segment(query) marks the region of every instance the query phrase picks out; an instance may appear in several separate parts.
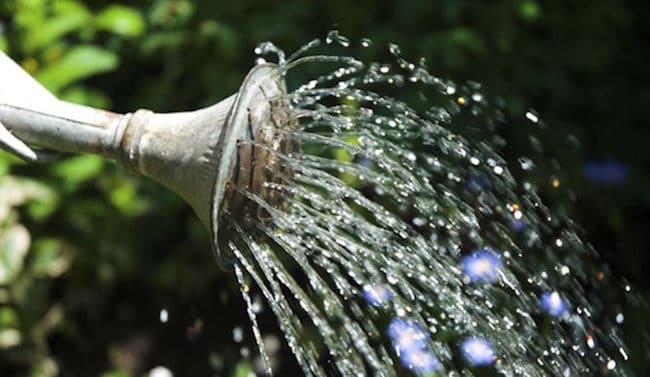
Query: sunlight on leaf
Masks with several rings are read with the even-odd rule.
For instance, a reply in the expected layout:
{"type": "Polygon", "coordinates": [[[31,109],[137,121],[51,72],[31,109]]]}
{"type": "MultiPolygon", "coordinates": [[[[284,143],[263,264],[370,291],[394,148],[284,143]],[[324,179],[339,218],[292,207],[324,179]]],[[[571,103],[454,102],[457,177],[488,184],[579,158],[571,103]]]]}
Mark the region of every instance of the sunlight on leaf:
{"type": "Polygon", "coordinates": [[[116,68],[118,64],[118,58],[115,53],[103,48],[89,45],[82,45],[73,48],[64,54],[61,59],[36,74],[36,78],[46,87],[55,93],[73,82],[98,74],[108,72],[116,68]]]}
{"type": "Polygon", "coordinates": [[[54,168],[54,173],[59,177],[63,179],[65,188],[72,191],[76,190],[83,183],[94,178],[100,173],[104,163],[101,157],[93,155],[83,155],[81,156],[73,157],[59,163],[54,168]]]}
{"type": "Polygon", "coordinates": [[[26,34],[24,44],[26,51],[33,52],[46,46],[67,34],[78,30],[86,24],[90,18],[90,14],[86,8],[79,4],[70,7],[73,11],[59,14],[41,24],[34,24],[29,34],[26,34]]]}
{"type": "Polygon", "coordinates": [[[26,228],[21,225],[17,224],[3,230],[0,234],[0,285],[8,284],[16,278],[23,268],[24,263],[24,259],[29,249],[30,243],[30,236],[26,228]]]}
{"type": "Polygon", "coordinates": [[[111,32],[120,35],[128,37],[133,37],[141,35],[145,28],[145,23],[141,14],[135,10],[121,5],[114,5],[107,8],[99,14],[97,16],[95,20],[97,28],[111,32]]]}

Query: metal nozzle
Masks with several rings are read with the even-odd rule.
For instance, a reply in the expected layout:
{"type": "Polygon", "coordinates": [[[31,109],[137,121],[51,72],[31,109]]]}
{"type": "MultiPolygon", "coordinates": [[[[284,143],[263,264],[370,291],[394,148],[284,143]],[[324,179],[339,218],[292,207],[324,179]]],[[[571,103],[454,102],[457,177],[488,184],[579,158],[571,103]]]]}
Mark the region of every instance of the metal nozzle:
{"type": "Polygon", "coordinates": [[[175,191],[188,202],[211,233],[215,237],[221,214],[225,212],[243,217],[252,206],[242,193],[247,191],[266,196],[264,184],[267,178],[267,168],[280,162],[273,152],[297,147],[274,130],[291,128],[295,124],[291,117],[283,76],[277,66],[270,64],[258,65],[251,70],[237,93],[210,107],[190,112],[159,114],[144,109],[128,114],[119,114],[59,101],[8,57],[0,52],[0,147],[28,161],[42,161],[47,154],[30,149],[27,144],[59,152],[93,153],[116,159],[134,172],[151,178],[175,191]]]}

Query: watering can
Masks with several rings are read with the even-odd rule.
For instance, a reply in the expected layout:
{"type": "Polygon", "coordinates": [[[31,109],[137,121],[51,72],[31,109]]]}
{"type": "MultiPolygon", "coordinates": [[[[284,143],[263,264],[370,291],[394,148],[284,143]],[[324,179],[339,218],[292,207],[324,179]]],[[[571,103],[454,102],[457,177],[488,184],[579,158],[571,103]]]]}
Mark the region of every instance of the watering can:
{"type": "Polygon", "coordinates": [[[215,241],[220,217],[225,213],[237,213],[245,203],[244,192],[262,193],[264,184],[264,170],[277,161],[272,151],[288,146],[273,131],[292,126],[283,74],[278,66],[273,64],[259,64],[249,72],[237,93],[209,107],[195,111],[163,114],[141,109],[132,113],[120,114],[58,100],[9,57],[0,51],[0,147],[27,161],[47,162],[55,152],[92,153],[116,160],[134,173],[149,177],[178,193],[192,207],[215,241]]]}

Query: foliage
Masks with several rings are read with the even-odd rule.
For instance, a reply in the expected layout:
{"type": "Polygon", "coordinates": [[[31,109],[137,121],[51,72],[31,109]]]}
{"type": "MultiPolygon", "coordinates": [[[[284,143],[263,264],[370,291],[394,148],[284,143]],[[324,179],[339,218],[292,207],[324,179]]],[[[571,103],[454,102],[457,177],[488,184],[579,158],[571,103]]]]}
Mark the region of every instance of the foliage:
{"type": "MultiPolygon", "coordinates": [[[[544,137],[548,155],[557,156],[566,170],[560,181],[573,187],[577,205],[575,214],[595,240],[596,247],[618,261],[617,270],[629,274],[645,294],[649,283],[642,270],[648,257],[637,252],[648,246],[647,228],[650,198],[644,185],[648,183],[647,112],[641,104],[648,103],[646,56],[642,36],[648,37],[647,4],[641,1],[614,2],[609,0],[553,2],[518,0],[482,3],[463,0],[414,0],[407,2],[372,0],[317,2],[290,0],[278,2],[247,0],[232,2],[173,0],[128,1],[124,0],[5,0],[0,3],[0,47],[63,100],[125,112],[140,107],[161,111],[183,110],[209,104],[235,91],[253,60],[252,50],[257,43],[269,39],[290,52],[333,27],[352,38],[371,37],[377,52],[388,42],[398,42],[409,56],[425,56],[432,70],[447,78],[482,81],[486,91],[503,96],[510,116],[534,107],[549,126],[544,137]],[[621,160],[630,170],[626,181],[609,187],[596,184],[582,173],[586,161],[621,160]],[[582,141],[581,150],[565,142],[567,133],[582,141]]],[[[231,329],[247,321],[230,273],[219,272],[209,251],[207,236],[188,208],[175,195],[93,156],[69,157],[47,166],[27,165],[0,153],[0,374],[40,376],[69,375],[139,375],[162,363],[180,375],[205,375],[212,372],[245,375],[251,366],[232,339],[231,329]],[[157,318],[164,307],[172,314],[167,324],[157,318]],[[179,355],[179,349],[192,350],[191,355],[179,355]]],[[[626,329],[635,343],[643,313],[631,310],[626,313],[626,329]]],[[[513,160],[526,152],[513,145],[505,151],[513,160]]],[[[516,116],[505,137],[518,137],[516,116]]],[[[633,344],[633,358],[643,360],[641,347],[633,344]]]]}

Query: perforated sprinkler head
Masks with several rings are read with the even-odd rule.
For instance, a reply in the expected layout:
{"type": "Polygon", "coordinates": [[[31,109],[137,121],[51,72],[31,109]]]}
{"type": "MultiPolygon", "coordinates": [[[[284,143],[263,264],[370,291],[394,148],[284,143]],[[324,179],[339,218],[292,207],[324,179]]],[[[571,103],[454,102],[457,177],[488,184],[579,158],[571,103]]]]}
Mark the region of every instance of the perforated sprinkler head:
{"type": "Polygon", "coordinates": [[[145,110],[139,110],[133,113],[119,114],[78,105],[58,100],[5,55],[0,52],[0,136],[0,147],[28,161],[47,161],[48,151],[98,154],[118,160],[134,172],[151,178],[175,191],[189,203],[217,242],[217,233],[224,216],[248,220],[259,214],[260,206],[251,198],[259,198],[272,206],[279,205],[280,196],[269,187],[268,183],[281,181],[280,175],[289,173],[282,160],[284,155],[294,152],[299,148],[290,136],[297,123],[290,106],[281,69],[273,64],[256,65],[248,74],[238,92],[212,106],[195,111],[160,114],[145,110]],[[33,149],[27,145],[37,146],[42,149],[33,149]]]}

